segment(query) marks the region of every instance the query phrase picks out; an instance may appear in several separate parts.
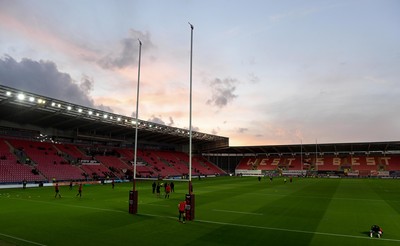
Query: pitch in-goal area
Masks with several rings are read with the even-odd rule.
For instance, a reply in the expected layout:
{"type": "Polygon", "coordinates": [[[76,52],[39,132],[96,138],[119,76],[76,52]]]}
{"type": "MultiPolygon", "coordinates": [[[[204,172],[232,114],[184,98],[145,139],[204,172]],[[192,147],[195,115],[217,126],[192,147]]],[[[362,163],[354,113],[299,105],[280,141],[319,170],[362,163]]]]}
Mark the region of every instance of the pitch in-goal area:
{"type": "Polygon", "coordinates": [[[152,181],[137,181],[138,197],[138,215],[128,214],[128,205],[129,191],[132,187],[132,183],[116,183],[114,190],[110,184],[83,186],[82,197],[77,196],[77,185],[70,190],[67,185],[60,188],[61,198],[55,198],[54,187],[47,187],[22,189],[0,189],[0,245],[176,245],[319,245],[400,245],[400,180],[386,179],[330,179],[294,178],[292,183],[276,177],[272,182],[264,178],[260,181],[253,177],[220,177],[193,180],[195,199],[195,220],[184,224],[178,222],[178,213],[177,204],[184,199],[188,189],[188,182],[175,182],[175,192],[171,193],[170,198],[165,198],[163,188],[159,197],[152,193],[152,181]],[[384,230],[383,238],[370,238],[368,234],[369,229],[372,224],[379,224],[384,230]]]}

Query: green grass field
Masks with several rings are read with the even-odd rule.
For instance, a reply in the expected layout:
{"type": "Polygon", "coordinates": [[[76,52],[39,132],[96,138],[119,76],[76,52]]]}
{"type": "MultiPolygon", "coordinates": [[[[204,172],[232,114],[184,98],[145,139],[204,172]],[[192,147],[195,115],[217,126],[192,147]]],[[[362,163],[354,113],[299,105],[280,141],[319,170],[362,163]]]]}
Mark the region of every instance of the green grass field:
{"type": "Polygon", "coordinates": [[[151,181],[142,181],[138,182],[139,198],[138,215],[128,214],[128,197],[131,184],[117,184],[113,191],[109,185],[84,185],[82,198],[76,197],[77,187],[70,191],[68,187],[61,187],[62,198],[54,199],[54,189],[50,187],[22,189],[0,189],[0,245],[208,245],[333,245],[400,245],[400,180],[354,179],[294,179],[292,183],[284,184],[283,179],[274,179],[272,183],[265,178],[259,183],[255,177],[220,177],[193,181],[194,191],[196,198],[196,219],[185,224],[179,223],[177,207],[178,201],[183,200],[188,188],[187,183],[175,182],[175,190],[170,199],[158,198],[151,193],[151,181]],[[369,238],[368,231],[372,224],[379,224],[384,230],[383,238],[369,238]]]}

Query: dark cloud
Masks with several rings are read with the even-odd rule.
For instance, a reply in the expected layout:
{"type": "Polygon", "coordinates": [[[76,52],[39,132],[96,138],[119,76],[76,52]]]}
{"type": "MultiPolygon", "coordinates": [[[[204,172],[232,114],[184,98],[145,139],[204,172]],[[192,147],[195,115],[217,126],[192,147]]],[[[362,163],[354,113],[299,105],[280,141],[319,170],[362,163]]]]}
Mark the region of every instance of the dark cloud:
{"type": "Polygon", "coordinates": [[[103,111],[112,112],[113,112],[113,109],[111,107],[101,104],[99,105],[95,105],[94,107],[103,111]]]}
{"type": "Polygon", "coordinates": [[[36,61],[26,58],[23,59],[19,62],[7,55],[0,59],[0,83],[4,85],[30,92],[85,106],[96,108],[112,112],[111,108],[103,105],[95,106],[93,101],[87,94],[93,89],[94,80],[85,75],[83,77],[80,84],[76,83],[69,74],[60,72],[54,62],[39,60],[41,61],[36,61]]]}
{"type": "Polygon", "coordinates": [[[123,68],[136,64],[138,59],[139,45],[138,39],[140,39],[142,43],[142,49],[145,50],[152,48],[154,46],[151,41],[150,35],[148,32],[144,33],[136,30],[131,29],[129,33],[129,37],[125,38],[120,41],[120,45],[119,50],[114,53],[109,54],[99,60],[98,63],[101,67],[106,69],[123,68]]]}
{"type": "Polygon", "coordinates": [[[235,85],[239,82],[235,79],[230,78],[226,78],[222,80],[218,78],[217,78],[210,82],[211,90],[211,99],[207,99],[207,104],[215,106],[221,108],[225,106],[235,98],[238,96],[234,94],[234,93],[236,89],[235,85]]]}
{"type": "Polygon", "coordinates": [[[174,121],[172,117],[170,115],[169,119],[169,123],[168,126],[173,126],[174,125],[174,121]]]}
{"type": "Polygon", "coordinates": [[[90,93],[93,89],[94,80],[88,76],[87,75],[83,75],[81,79],[81,83],[80,86],[81,90],[87,93],[90,93]]]}
{"type": "Polygon", "coordinates": [[[159,124],[163,125],[167,125],[165,123],[161,118],[161,116],[158,117],[153,115],[152,114],[151,118],[148,119],[148,121],[159,124]]]}

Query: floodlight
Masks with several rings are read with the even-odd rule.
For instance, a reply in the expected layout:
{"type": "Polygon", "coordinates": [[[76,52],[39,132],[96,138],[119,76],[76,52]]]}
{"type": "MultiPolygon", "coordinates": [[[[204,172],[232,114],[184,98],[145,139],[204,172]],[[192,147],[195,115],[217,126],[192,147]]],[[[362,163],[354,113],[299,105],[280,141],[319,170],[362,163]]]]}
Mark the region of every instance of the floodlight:
{"type": "Polygon", "coordinates": [[[88,114],[91,115],[94,113],[92,111],[88,111],[88,114]]]}
{"type": "Polygon", "coordinates": [[[107,113],[106,115],[105,113],[103,116],[104,119],[107,119],[108,117],[107,113]]]}
{"type": "Polygon", "coordinates": [[[6,94],[7,96],[11,96],[13,94],[9,91],[7,91],[6,94]]]}
{"type": "Polygon", "coordinates": [[[69,106],[68,105],[67,110],[71,110],[72,108],[73,107],[69,106]]]}
{"type": "Polygon", "coordinates": [[[19,94],[18,94],[17,98],[20,100],[24,100],[25,99],[25,95],[21,93],[19,94]]]}
{"type": "Polygon", "coordinates": [[[81,113],[82,111],[81,107],[80,109],[79,107],[78,112],[81,113]]]}
{"type": "Polygon", "coordinates": [[[57,103],[53,102],[52,101],[51,106],[55,107],[57,105],[55,104],[57,103]]]}
{"type": "Polygon", "coordinates": [[[34,102],[35,98],[34,100],[34,97],[30,97],[29,100],[30,102],[34,102]]]}
{"type": "Polygon", "coordinates": [[[121,121],[121,118],[119,117],[118,116],[117,121],[121,121]]]}

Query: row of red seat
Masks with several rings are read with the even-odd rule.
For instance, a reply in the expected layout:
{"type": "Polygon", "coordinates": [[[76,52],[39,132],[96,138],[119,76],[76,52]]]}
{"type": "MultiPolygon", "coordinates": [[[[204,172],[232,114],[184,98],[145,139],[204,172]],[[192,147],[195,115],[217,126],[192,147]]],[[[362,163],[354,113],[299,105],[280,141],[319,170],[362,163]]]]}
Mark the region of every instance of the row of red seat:
{"type": "MultiPolygon", "coordinates": [[[[18,139],[4,139],[0,138],[0,182],[19,182],[25,179],[29,181],[76,180],[80,180],[88,178],[124,178],[129,172],[133,174],[133,167],[132,162],[134,154],[133,150],[120,148],[112,149],[117,155],[105,155],[97,153],[91,156],[85,154],[85,148],[90,148],[90,146],[81,146],[70,144],[61,144],[46,142],[31,141],[18,139]]],[[[169,151],[145,150],[139,150],[138,155],[137,176],[152,177],[181,176],[187,174],[189,170],[188,166],[189,158],[187,154],[181,152],[169,151]]],[[[198,157],[192,159],[192,175],[198,175],[225,174],[225,172],[206,160],[198,157]]]]}
{"type": "Polygon", "coordinates": [[[339,157],[334,155],[330,156],[324,155],[325,156],[309,157],[306,156],[302,158],[300,156],[280,157],[244,157],[235,169],[249,170],[253,169],[260,170],[275,170],[279,168],[287,170],[304,170],[313,168],[314,170],[327,171],[334,171],[346,169],[354,170],[368,170],[373,171],[377,170],[394,171],[400,171],[400,155],[370,156],[343,156],[339,157]]]}

